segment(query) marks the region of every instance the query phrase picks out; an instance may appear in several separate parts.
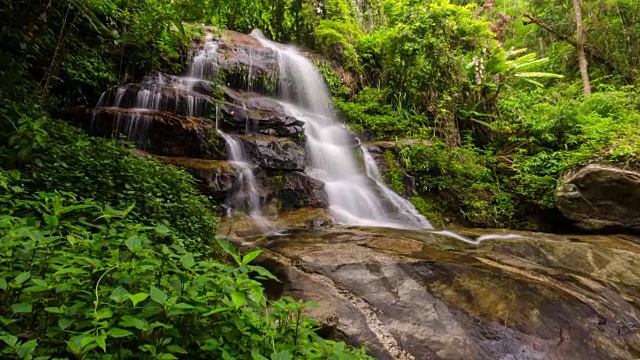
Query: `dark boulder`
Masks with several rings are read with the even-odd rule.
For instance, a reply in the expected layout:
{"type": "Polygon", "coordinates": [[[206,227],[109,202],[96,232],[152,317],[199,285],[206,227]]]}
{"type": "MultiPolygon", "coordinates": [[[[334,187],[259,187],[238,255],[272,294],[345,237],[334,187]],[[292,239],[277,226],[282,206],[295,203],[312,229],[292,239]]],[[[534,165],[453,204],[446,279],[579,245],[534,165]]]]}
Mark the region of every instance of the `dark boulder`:
{"type": "Polygon", "coordinates": [[[156,156],[155,158],[164,163],[176,166],[184,169],[191,174],[197,179],[201,181],[199,185],[200,190],[205,194],[213,197],[218,200],[224,200],[232,189],[237,179],[237,172],[228,161],[218,160],[210,160],[186,158],[177,158],[156,156]]]}
{"type": "Polygon", "coordinates": [[[566,175],[556,192],[557,206],[564,216],[575,222],[576,226],[590,231],[607,229],[640,232],[640,172],[628,171],[613,167],[592,164],[566,175]]]}
{"type": "Polygon", "coordinates": [[[273,185],[277,188],[278,198],[280,201],[281,207],[284,211],[302,208],[324,208],[328,207],[328,201],[323,182],[313,178],[303,172],[296,171],[294,172],[288,172],[270,179],[273,185]]]}
{"type": "Polygon", "coordinates": [[[225,141],[216,133],[214,124],[206,118],[190,117],[168,112],[140,109],[118,108],[98,108],[92,109],[78,108],[64,110],[60,115],[74,124],[84,129],[91,134],[106,137],[114,137],[133,142],[141,149],[156,155],[166,156],[211,159],[226,159],[225,141]]]}
{"type": "Polygon", "coordinates": [[[237,136],[241,141],[246,154],[252,164],[253,163],[264,169],[277,170],[292,170],[303,171],[306,165],[307,157],[304,148],[289,139],[264,136],[237,136]]]}

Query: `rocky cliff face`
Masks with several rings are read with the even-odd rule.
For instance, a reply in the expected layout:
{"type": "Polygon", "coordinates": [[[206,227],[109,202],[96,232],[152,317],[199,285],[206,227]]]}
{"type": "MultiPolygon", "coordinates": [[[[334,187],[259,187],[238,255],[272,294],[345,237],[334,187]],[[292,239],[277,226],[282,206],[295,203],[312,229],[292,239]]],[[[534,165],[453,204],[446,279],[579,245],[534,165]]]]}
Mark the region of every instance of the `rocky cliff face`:
{"type": "MultiPolygon", "coordinates": [[[[217,47],[210,49],[216,58],[215,69],[195,69],[202,72],[213,71],[217,75],[208,79],[191,78],[159,73],[150,75],[138,83],[130,84],[106,91],[96,108],[67,109],[63,116],[95,135],[107,137],[125,137],[156,159],[185,169],[199,179],[202,191],[222,201],[234,189],[233,185],[237,177],[236,171],[226,161],[229,157],[224,139],[218,134],[217,129],[236,136],[241,142],[250,162],[257,165],[255,172],[268,204],[276,202],[283,211],[305,207],[327,207],[323,184],[303,174],[308,162],[304,144],[304,122],[285,114],[281,104],[272,97],[277,92],[278,66],[273,51],[264,47],[252,36],[225,30],[221,35],[217,47]]],[[[196,48],[206,44],[196,42],[196,48]]]]}

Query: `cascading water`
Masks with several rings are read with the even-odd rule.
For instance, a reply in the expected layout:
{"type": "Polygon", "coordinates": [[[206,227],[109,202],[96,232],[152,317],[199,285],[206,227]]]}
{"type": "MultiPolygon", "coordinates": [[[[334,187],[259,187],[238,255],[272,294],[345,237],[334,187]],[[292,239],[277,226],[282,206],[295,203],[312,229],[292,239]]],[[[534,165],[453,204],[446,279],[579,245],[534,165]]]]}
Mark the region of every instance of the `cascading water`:
{"type": "MultiPolygon", "coordinates": [[[[198,92],[196,88],[206,88],[213,89],[216,85],[209,81],[218,74],[218,44],[212,33],[208,33],[201,48],[192,55],[190,66],[185,76],[172,76],[159,73],[145,78],[142,82],[119,87],[115,92],[106,92],[101,96],[96,108],[117,110],[114,127],[118,131],[124,133],[129,141],[133,141],[143,146],[150,120],[155,112],[168,112],[189,117],[193,116],[202,117],[212,115],[212,102],[208,96],[198,92]]],[[[216,127],[217,132],[226,142],[230,163],[237,173],[237,178],[232,192],[226,202],[229,216],[239,209],[245,210],[261,230],[269,230],[273,227],[262,215],[260,208],[263,195],[254,176],[252,166],[248,163],[240,141],[218,129],[219,108],[215,105],[216,127]]],[[[90,128],[94,128],[95,114],[90,128]]]]}
{"type": "Polygon", "coordinates": [[[336,222],[344,224],[378,226],[404,228],[431,228],[430,223],[420,216],[410,203],[400,203],[396,198],[387,200],[396,206],[395,213],[385,208],[382,197],[389,197],[388,188],[379,186],[383,182],[368,177],[359,170],[353,151],[354,139],[344,125],[335,119],[331,106],[329,93],[322,77],[312,63],[294,48],[269,41],[257,30],[251,34],[260,41],[263,46],[270,48],[275,52],[279,66],[280,86],[280,93],[287,111],[292,116],[305,122],[306,145],[311,161],[311,168],[307,170],[310,175],[324,182],[331,212],[336,222]]]}
{"type": "Polygon", "coordinates": [[[261,210],[261,203],[262,193],[258,186],[251,166],[246,160],[242,145],[239,140],[230,135],[218,130],[218,134],[225,140],[229,156],[229,161],[237,173],[237,179],[235,183],[235,188],[227,200],[227,216],[232,217],[234,210],[241,209],[246,209],[247,213],[252,219],[257,227],[263,230],[270,230],[274,227],[267,219],[263,217],[261,210]]]}
{"type": "Polygon", "coordinates": [[[365,169],[367,176],[374,180],[376,184],[384,196],[388,201],[394,210],[401,218],[405,219],[413,226],[418,228],[431,229],[433,228],[429,221],[417,211],[417,209],[408,201],[400,196],[392,190],[385,184],[375,161],[365,146],[361,144],[361,149],[365,163],[365,169]]]}

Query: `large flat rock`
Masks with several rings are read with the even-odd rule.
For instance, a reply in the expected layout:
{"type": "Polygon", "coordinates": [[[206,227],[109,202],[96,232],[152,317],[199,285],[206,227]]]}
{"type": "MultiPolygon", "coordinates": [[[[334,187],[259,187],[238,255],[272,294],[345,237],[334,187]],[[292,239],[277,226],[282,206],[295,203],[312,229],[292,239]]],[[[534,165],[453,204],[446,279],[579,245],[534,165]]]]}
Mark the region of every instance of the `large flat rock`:
{"type": "Polygon", "coordinates": [[[509,234],[498,230],[499,239],[485,231],[460,231],[467,239],[484,240],[478,244],[471,244],[437,232],[362,228],[332,228],[319,230],[291,230],[288,234],[265,237],[254,243],[266,250],[259,262],[280,276],[284,283],[270,287],[274,296],[289,295],[299,299],[316,301],[320,308],[309,310],[309,314],[323,323],[328,331],[354,344],[365,344],[377,359],[632,359],[640,352],[640,243],[638,238],[619,236],[564,236],[530,233],[509,234]]]}

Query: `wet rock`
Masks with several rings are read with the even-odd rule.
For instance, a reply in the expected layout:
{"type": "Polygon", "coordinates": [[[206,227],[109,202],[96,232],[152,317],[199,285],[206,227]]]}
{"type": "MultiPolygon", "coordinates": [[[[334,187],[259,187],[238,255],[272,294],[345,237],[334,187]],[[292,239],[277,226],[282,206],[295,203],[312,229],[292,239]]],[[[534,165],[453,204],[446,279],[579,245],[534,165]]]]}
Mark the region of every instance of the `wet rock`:
{"type": "Polygon", "coordinates": [[[415,195],[417,191],[416,186],[416,179],[408,173],[397,159],[398,150],[404,146],[410,146],[418,144],[422,144],[426,146],[431,146],[431,143],[425,140],[409,139],[399,139],[398,142],[382,141],[366,143],[364,145],[371,155],[381,173],[382,174],[388,176],[390,171],[402,171],[402,183],[404,186],[404,191],[401,195],[408,197],[415,195]]]}
{"type": "Polygon", "coordinates": [[[226,159],[225,141],[219,137],[214,126],[208,119],[204,118],[183,116],[168,112],[140,109],[116,108],[97,108],[93,109],[79,108],[65,110],[60,116],[81,127],[91,134],[99,136],[121,138],[135,143],[138,148],[153,154],[165,156],[213,159],[226,159]]]}
{"type": "Polygon", "coordinates": [[[266,94],[274,95],[276,90],[278,66],[273,50],[263,47],[258,40],[249,35],[227,30],[222,33],[218,50],[220,55],[219,64],[219,70],[225,73],[224,79],[227,85],[233,88],[259,92],[266,94]]]}
{"type": "Polygon", "coordinates": [[[592,230],[615,229],[634,232],[640,232],[640,173],[606,166],[592,164],[566,175],[556,192],[557,206],[564,216],[575,222],[576,226],[586,230],[592,230]]]}
{"type": "Polygon", "coordinates": [[[280,203],[283,210],[288,210],[302,208],[324,208],[328,207],[328,201],[323,182],[312,178],[304,172],[297,171],[293,172],[288,172],[270,179],[273,186],[277,188],[277,192],[280,203]]]}
{"type": "Polygon", "coordinates": [[[162,162],[182,168],[201,181],[201,183],[199,187],[204,194],[211,196],[219,200],[224,200],[232,189],[237,179],[237,172],[228,161],[218,160],[209,160],[186,158],[177,158],[156,156],[155,158],[162,162]]]}
{"type": "Polygon", "coordinates": [[[640,349],[640,312],[637,307],[640,290],[640,239],[620,236],[562,236],[533,233],[506,234],[500,230],[497,238],[486,231],[461,231],[468,239],[485,240],[476,245],[434,232],[360,228],[356,229],[292,230],[289,235],[267,237],[255,243],[266,250],[260,262],[280,276],[284,283],[278,293],[316,302],[321,306],[309,312],[353,344],[365,344],[377,359],[632,359],[640,349]]]}
{"type": "Polygon", "coordinates": [[[279,113],[268,110],[254,109],[249,108],[245,105],[237,105],[229,103],[220,103],[219,106],[222,111],[222,122],[219,123],[220,128],[227,132],[255,133],[272,136],[292,137],[299,141],[304,131],[304,123],[292,117],[279,113]]]}
{"type": "Polygon", "coordinates": [[[237,136],[241,141],[247,155],[251,162],[264,169],[279,170],[294,170],[301,171],[305,169],[307,158],[304,149],[299,145],[289,139],[263,136],[237,136]]]}

